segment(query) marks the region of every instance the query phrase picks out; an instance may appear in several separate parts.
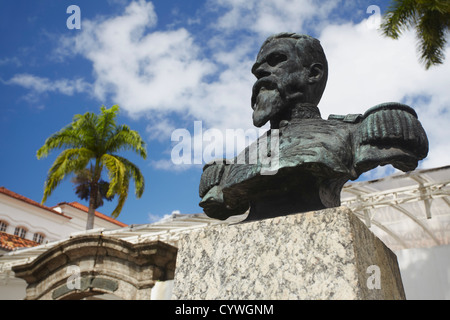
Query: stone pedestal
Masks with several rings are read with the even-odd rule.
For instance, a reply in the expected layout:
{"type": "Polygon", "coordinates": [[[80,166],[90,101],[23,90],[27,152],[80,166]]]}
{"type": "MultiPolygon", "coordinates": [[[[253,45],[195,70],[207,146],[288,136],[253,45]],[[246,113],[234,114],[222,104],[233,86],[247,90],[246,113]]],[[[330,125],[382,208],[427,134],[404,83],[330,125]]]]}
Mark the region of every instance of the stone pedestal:
{"type": "Polygon", "coordinates": [[[334,208],[227,226],[214,226],[186,234],[179,243],[172,299],[255,299],[259,300],[300,299],[406,299],[395,254],[382,243],[347,207],[334,208]]]}

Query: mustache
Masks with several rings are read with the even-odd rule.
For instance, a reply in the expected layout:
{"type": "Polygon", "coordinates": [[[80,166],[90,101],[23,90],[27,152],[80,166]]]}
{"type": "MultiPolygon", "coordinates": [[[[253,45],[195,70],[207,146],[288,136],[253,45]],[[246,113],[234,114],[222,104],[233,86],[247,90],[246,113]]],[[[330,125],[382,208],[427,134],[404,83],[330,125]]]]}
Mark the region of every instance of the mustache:
{"type": "Polygon", "coordinates": [[[266,88],[268,90],[278,90],[281,94],[281,89],[277,82],[274,78],[269,76],[270,77],[264,77],[260,79],[257,80],[253,86],[252,93],[251,104],[252,102],[252,107],[255,105],[257,97],[262,88],[266,88]]]}

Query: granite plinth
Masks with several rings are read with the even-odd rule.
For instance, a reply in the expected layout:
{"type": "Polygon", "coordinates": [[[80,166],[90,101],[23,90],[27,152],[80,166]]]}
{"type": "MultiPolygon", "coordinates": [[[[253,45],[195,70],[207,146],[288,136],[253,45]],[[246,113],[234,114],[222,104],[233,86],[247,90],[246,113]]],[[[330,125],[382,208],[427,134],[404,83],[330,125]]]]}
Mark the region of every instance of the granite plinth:
{"type": "Polygon", "coordinates": [[[334,208],[227,226],[214,226],[186,234],[179,243],[172,299],[194,300],[199,299],[246,299],[250,300],[305,299],[347,299],[351,300],[382,299],[406,299],[395,254],[388,248],[346,207],[334,208]]]}

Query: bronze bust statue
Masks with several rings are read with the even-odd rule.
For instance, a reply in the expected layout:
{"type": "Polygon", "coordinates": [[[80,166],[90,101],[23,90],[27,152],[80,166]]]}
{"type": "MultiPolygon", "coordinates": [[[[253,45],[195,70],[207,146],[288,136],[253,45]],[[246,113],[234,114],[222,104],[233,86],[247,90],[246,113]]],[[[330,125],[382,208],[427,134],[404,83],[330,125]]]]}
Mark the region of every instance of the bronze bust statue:
{"type": "MultiPolygon", "coordinates": [[[[415,170],[420,159],[425,158],[428,152],[428,140],[414,110],[408,106],[398,103],[384,103],[367,110],[364,114],[332,115],[326,120],[321,118],[318,106],[326,85],[328,72],[327,60],[319,41],[309,36],[292,33],[281,33],[268,38],[261,47],[252,70],[257,79],[254,85],[251,103],[253,110],[253,124],[259,128],[270,121],[270,128],[265,139],[259,139],[247,148],[233,160],[216,161],[205,165],[199,186],[200,204],[207,216],[223,220],[233,215],[243,214],[249,209],[248,221],[339,206],[341,189],[348,180],[355,180],[363,173],[380,165],[390,164],[403,171],[415,170]],[[277,139],[277,164],[273,174],[265,174],[260,159],[252,163],[248,162],[250,150],[267,150],[266,144],[275,138],[277,139]]],[[[269,158],[274,156],[274,149],[266,154],[269,158]]]]}

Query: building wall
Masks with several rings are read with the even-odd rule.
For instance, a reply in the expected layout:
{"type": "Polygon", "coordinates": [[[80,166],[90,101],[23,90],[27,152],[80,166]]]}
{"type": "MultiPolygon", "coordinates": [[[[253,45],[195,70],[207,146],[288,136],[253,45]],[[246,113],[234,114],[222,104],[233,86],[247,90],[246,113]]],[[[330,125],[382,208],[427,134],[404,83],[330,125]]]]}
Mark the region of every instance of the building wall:
{"type": "MultiPolygon", "coordinates": [[[[5,221],[8,225],[6,233],[13,234],[17,226],[24,227],[27,231],[25,239],[33,240],[33,236],[36,232],[45,235],[44,243],[60,240],[68,237],[72,234],[78,232],[82,232],[86,230],[87,213],[83,211],[68,205],[52,208],[56,211],[61,212],[67,217],[62,216],[50,211],[30,204],[0,193],[0,221],[5,221]]],[[[98,217],[94,218],[94,228],[116,229],[121,227],[113,223],[98,217]]]]}
{"type": "Polygon", "coordinates": [[[0,300],[23,300],[26,295],[26,289],[27,285],[25,280],[7,276],[6,275],[3,279],[0,275],[0,300]]]}
{"type": "MultiPolygon", "coordinates": [[[[63,214],[72,218],[70,223],[72,227],[75,231],[72,232],[81,231],[85,231],[86,227],[87,217],[87,213],[80,210],[76,208],[71,207],[70,205],[64,204],[59,207],[53,208],[57,211],[61,211],[63,214]]],[[[121,227],[119,226],[96,216],[94,219],[94,228],[117,229],[121,227]]]]}
{"type": "MultiPolygon", "coordinates": [[[[67,205],[62,205],[61,208],[53,208],[62,213],[67,217],[62,216],[50,211],[0,193],[0,220],[7,223],[6,233],[13,234],[16,227],[24,227],[27,231],[25,239],[32,240],[35,233],[41,233],[45,237],[43,243],[51,242],[69,238],[71,234],[85,231],[86,227],[87,213],[67,205]]],[[[14,300],[23,299],[26,294],[26,282],[21,279],[15,278],[12,272],[0,272],[0,300],[14,300]]],[[[121,227],[102,218],[96,217],[94,221],[94,228],[116,229],[121,227]]],[[[0,249],[0,256],[10,251],[0,249]]]]}
{"type": "Polygon", "coordinates": [[[402,279],[407,300],[450,300],[450,245],[438,246],[429,248],[409,249],[398,251],[396,253],[401,272],[402,279]]]}
{"type": "Polygon", "coordinates": [[[62,239],[71,233],[78,230],[73,227],[69,218],[63,217],[44,209],[42,209],[19,200],[0,194],[0,220],[5,221],[8,225],[6,233],[13,234],[16,227],[20,226],[27,229],[26,239],[33,240],[33,235],[37,232],[42,233],[45,237],[44,242],[50,241],[49,242],[62,239]]]}

